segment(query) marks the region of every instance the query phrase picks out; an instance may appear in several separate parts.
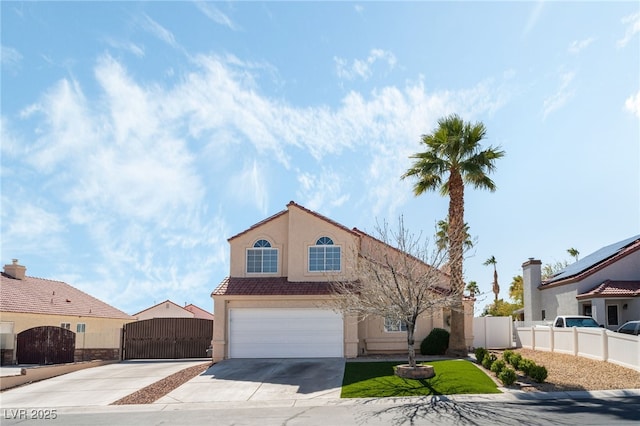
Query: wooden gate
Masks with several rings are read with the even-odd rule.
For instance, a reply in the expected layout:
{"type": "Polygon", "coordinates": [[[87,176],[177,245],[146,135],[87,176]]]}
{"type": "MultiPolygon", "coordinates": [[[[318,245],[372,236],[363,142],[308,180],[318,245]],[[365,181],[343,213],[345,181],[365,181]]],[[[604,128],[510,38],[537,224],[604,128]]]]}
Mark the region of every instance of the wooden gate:
{"type": "Polygon", "coordinates": [[[23,331],[17,335],[17,351],[16,355],[18,364],[53,364],[70,363],[74,362],[75,342],[75,333],[67,329],[54,326],[39,326],[23,331]]]}
{"type": "Polygon", "coordinates": [[[123,359],[163,359],[202,358],[207,357],[207,349],[211,343],[213,331],[213,320],[190,318],[154,318],[125,324],[123,338],[123,359]]]}

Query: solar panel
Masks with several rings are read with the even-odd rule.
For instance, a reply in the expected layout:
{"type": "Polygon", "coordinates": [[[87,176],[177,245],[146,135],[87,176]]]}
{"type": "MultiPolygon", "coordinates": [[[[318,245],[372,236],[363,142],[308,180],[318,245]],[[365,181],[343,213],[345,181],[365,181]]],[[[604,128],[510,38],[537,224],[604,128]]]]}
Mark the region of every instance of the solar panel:
{"type": "Polygon", "coordinates": [[[572,264],[569,265],[555,275],[549,280],[545,281],[542,285],[547,284],[574,276],[611,257],[627,246],[640,239],[640,234],[621,241],[602,248],[572,264]]]}

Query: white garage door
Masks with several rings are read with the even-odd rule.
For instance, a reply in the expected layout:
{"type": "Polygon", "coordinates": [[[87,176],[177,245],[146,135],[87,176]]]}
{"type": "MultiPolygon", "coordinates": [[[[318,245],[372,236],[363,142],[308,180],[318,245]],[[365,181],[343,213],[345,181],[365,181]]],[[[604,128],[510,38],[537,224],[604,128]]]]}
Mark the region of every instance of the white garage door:
{"type": "Polygon", "coordinates": [[[246,309],[230,309],[229,352],[229,358],[296,358],[319,357],[343,357],[343,322],[342,315],[329,310],[313,309],[246,309]]]}

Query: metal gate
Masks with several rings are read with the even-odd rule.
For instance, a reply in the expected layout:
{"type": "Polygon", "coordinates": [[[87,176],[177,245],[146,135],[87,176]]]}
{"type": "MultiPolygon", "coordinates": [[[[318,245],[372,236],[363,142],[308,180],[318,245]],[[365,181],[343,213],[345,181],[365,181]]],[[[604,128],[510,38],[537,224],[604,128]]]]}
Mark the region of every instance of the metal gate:
{"type": "Polygon", "coordinates": [[[67,329],[54,326],[39,326],[23,331],[17,335],[17,351],[16,355],[18,364],[53,364],[70,363],[74,362],[75,342],[75,333],[67,329]]]}
{"type": "Polygon", "coordinates": [[[193,318],[154,318],[125,324],[123,338],[123,359],[169,359],[192,358],[202,358],[207,356],[207,348],[210,346],[213,334],[213,320],[193,318]]]}

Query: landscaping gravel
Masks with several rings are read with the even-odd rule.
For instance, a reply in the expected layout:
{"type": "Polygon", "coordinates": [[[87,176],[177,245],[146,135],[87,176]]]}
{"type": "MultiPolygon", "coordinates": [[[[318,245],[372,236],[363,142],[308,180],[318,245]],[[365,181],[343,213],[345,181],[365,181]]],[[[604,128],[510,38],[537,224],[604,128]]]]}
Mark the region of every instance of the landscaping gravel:
{"type": "Polygon", "coordinates": [[[588,391],[618,389],[640,389],[640,372],[611,363],[570,355],[524,349],[518,349],[513,351],[519,353],[525,358],[530,359],[537,364],[546,367],[548,375],[544,383],[536,383],[518,372],[518,384],[522,390],[550,392],[584,390],[588,391]]]}
{"type": "MultiPolygon", "coordinates": [[[[524,357],[532,360],[537,364],[546,367],[548,376],[544,383],[536,383],[518,372],[518,381],[511,388],[519,388],[525,391],[555,392],[559,391],[627,389],[640,389],[640,372],[610,363],[569,355],[523,349],[515,349],[524,357]]],[[[196,366],[187,368],[163,379],[115,402],[111,405],[140,404],[150,404],[203,372],[213,364],[204,363],[196,366]]],[[[501,357],[501,351],[490,351],[501,357]]],[[[487,372],[493,377],[493,373],[487,372]]]]}
{"type": "Polygon", "coordinates": [[[193,378],[199,375],[208,369],[212,364],[209,362],[187,368],[177,372],[165,378],[114,402],[110,405],[146,404],[150,404],[178,387],[193,378]]]}

